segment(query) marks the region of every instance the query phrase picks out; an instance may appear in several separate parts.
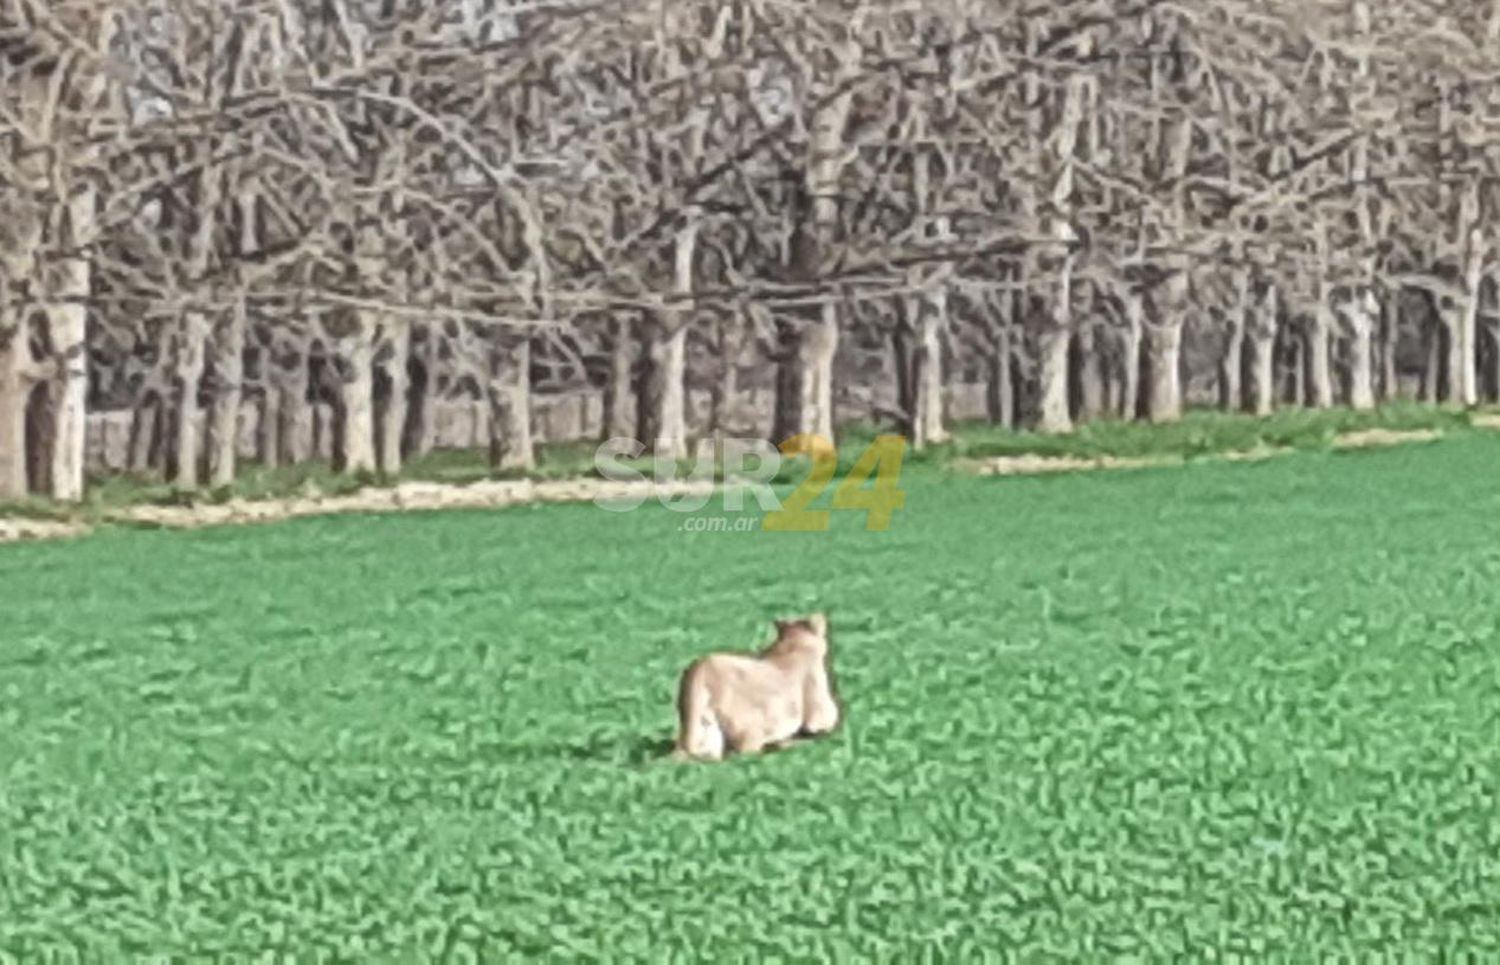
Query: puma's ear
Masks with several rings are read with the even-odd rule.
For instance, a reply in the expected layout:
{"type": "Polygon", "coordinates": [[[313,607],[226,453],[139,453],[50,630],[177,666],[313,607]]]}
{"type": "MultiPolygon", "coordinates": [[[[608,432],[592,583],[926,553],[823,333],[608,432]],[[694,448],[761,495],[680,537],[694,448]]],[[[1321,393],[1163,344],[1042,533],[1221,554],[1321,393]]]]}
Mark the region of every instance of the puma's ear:
{"type": "Polygon", "coordinates": [[[795,621],[783,619],[775,619],[773,623],[777,632],[778,637],[784,637],[791,628],[795,621]]]}
{"type": "Polygon", "coordinates": [[[826,637],[828,628],[828,619],[826,613],[820,612],[810,616],[807,621],[808,625],[820,636],[826,637]]]}

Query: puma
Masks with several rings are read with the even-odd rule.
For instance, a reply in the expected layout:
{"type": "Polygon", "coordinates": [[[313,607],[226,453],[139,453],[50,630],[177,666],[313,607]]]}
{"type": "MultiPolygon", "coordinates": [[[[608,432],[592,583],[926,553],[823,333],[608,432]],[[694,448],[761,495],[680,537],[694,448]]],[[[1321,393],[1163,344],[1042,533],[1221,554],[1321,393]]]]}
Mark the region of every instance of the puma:
{"type": "Polygon", "coordinates": [[[786,746],[798,738],[828,734],[839,725],[842,713],[829,668],[828,620],[820,613],[805,618],[774,621],[777,637],[768,647],[756,654],[714,653],[695,660],[682,674],[678,696],[679,728],[674,755],[680,759],[719,760],[728,752],[754,753],[786,746]]]}

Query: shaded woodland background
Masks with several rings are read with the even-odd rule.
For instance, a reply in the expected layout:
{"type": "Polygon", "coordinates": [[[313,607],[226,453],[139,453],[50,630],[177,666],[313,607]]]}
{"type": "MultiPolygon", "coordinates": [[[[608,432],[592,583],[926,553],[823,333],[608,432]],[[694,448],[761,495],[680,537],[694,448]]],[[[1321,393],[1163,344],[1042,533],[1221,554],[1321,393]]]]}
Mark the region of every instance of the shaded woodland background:
{"type": "Polygon", "coordinates": [[[0,500],[35,493],[78,500],[91,467],[154,473],[187,490],[230,483],[244,458],[273,467],[328,456],[342,473],[399,473],[404,460],[442,445],[487,444],[496,470],[526,470],[539,439],[633,436],[674,457],[716,433],[831,436],[851,420],[894,425],[919,447],[940,441],[959,417],[1060,432],[1093,418],[1176,420],[1189,402],[1266,414],[1280,405],[1372,407],[1398,396],[1469,405],[1500,395],[1500,265],[1494,255],[1500,60],[1500,0],[1033,1],[693,0],[0,0],[0,500]]]}

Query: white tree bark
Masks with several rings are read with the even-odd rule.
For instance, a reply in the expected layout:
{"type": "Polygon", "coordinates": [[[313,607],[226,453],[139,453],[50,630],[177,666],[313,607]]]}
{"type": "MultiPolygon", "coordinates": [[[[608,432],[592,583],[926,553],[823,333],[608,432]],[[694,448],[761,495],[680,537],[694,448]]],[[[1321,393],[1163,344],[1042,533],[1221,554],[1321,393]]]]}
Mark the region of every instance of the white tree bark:
{"type": "Polygon", "coordinates": [[[214,389],[208,427],[208,464],[210,484],[217,489],[234,482],[237,470],[238,432],[243,392],[243,359],[246,321],[244,300],[240,299],[231,310],[228,318],[214,342],[214,389]]]}
{"type": "Polygon", "coordinates": [[[1243,406],[1244,396],[1242,378],[1245,363],[1246,325],[1251,295],[1249,270],[1241,268],[1235,271],[1235,300],[1228,313],[1225,349],[1220,357],[1218,380],[1220,407],[1227,412],[1237,411],[1243,406]]]}
{"type": "Polygon", "coordinates": [[[53,236],[64,238],[69,254],[58,263],[47,316],[50,339],[58,367],[50,395],[49,422],[50,427],[48,481],[52,498],[62,501],[79,501],[84,494],[88,372],[86,347],[88,300],[92,292],[90,259],[83,247],[95,238],[96,197],[92,188],[79,188],[60,212],[68,227],[53,236]]]}
{"type": "Polygon", "coordinates": [[[257,460],[263,467],[275,469],[279,466],[282,452],[281,439],[281,393],[273,383],[267,381],[259,403],[259,414],[256,437],[257,460]]]}
{"type": "Polygon", "coordinates": [[[381,371],[386,391],[377,416],[376,441],[378,467],[382,475],[392,479],[401,473],[403,465],[403,438],[407,419],[409,386],[408,363],[411,341],[410,326],[399,320],[393,320],[382,354],[381,371]]]}
{"type": "Polygon", "coordinates": [[[42,374],[36,366],[31,347],[32,332],[28,306],[20,298],[19,286],[12,283],[33,276],[37,269],[35,254],[42,236],[43,224],[36,203],[27,204],[7,191],[0,194],[5,202],[7,223],[0,235],[13,244],[0,249],[0,500],[19,500],[29,493],[27,407],[31,394],[42,374]]]}
{"type": "Polygon", "coordinates": [[[921,296],[914,307],[917,315],[917,336],[912,363],[911,438],[913,450],[919,451],[930,445],[945,442],[949,438],[943,423],[942,396],[944,382],[942,362],[942,333],[947,324],[947,294],[940,289],[921,296]]]}
{"type": "MultiPolygon", "coordinates": [[[[1038,251],[1044,269],[1056,271],[1056,285],[1049,293],[1038,344],[1039,403],[1036,430],[1048,434],[1069,432],[1073,427],[1070,402],[1071,356],[1074,324],[1072,303],[1074,258],[1070,245],[1077,239],[1068,218],[1073,210],[1075,181],[1074,174],[1078,137],[1092,88],[1082,72],[1077,72],[1067,79],[1048,143],[1051,162],[1059,173],[1051,186],[1050,197],[1053,213],[1044,217],[1046,234],[1057,243],[1038,251]]],[[[1092,51],[1086,39],[1081,41],[1080,54],[1092,51]]]]}
{"type": "Polygon", "coordinates": [[[636,433],[636,424],[632,417],[634,413],[632,399],[635,363],[638,346],[636,328],[631,317],[622,313],[614,322],[610,336],[610,371],[605,393],[603,426],[605,438],[633,438],[636,433]]]}
{"type": "Polygon", "coordinates": [[[1376,406],[1374,370],[1374,337],[1380,305],[1372,293],[1363,290],[1343,305],[1341,309],[1349,339],[1349,369],[1348,400],[1350,407],[1356,410],[1370,410],[1376,406]]]}
{"type": "Polygon", "coordinates": [[[492,469],[499,471],[529,471],[535,468],[535,457],[531,426],[530,399],[530,340],[527,333],[498,330],[492,336],[489,357],[489,378],[487,393],[490,409],[490,460],[492,469]]]}
{"type": "Polygon", "coordinates": [[[1454,385],[1454,401],[1461,407],[1472,407],[1479,402],[1477,363],[1477,348],[1478,316],[1486,248],[1483,229],[1478,224],[1478,200],[1476,196],[1466,207],[1472,207],[1473,215],[1465,221],[1473,226],[1468,229],[1465,238],[1463,263],[1465,296],[1456,308],[1453,329],[1453,363],[1450,367],[1450,378],[1454,385]]]}
{"type": "MultiPolygon", "coordinates": [[[[26,412],[28,399],[35,382],[26,326],[22,325],[16,312],[8,318],[0,318],[0,502],[22,499],[28,494],[26,412]]],[[[7,310],[0,306],[0,313],[7,310]]]]}
{"type": "Polygon", "coordinates": [[[1248,322],[1247,343],[1249,354],[1247,362],[1248,387],[1245,408],[1252,414],[1263,417],[1274,412],[1276,396],[1275,346],[1280,309],[1278,288],[1275,283],[1258,277],[1253,284],[1248,322]]]}
{"type": "Polygon", "coordinates": [[[801,360],[802,370],[800,404],[802,430],[830,441],[834,439],[833,389],[834,367],[839,335],[839,311],[836,305],[829,304],[823,307],[820,320],[804,331],[801,343],[801,360]]]}
{"type": "Polygon", "coordinates": [[[172,458],[170,462],[171,484],[178,490],[193,490],[200,486],[200,460],[203,424],[200,414],[199,395],[205,369],[205,356],[209,333],[209,320],[201,311],[188,311],[183,314],[176,334],[173,364],[173,393],[175,398],[172,439],[172,458]]]}
{"type": "Polygon", "coordinates": [[[1069,402],[1069,368],[1072,337],[1069,280],[1071,273],[1071,259],[1068,259],[1058,283],[1058,291],[1051,300],[1049,318],[1039,334],[1038,349],[1038,378],[1040,390],[1036,428],[1038,432],[1053,434],[1070,432],[1073,427],[1069,402]]]}
{"type": "Polygon", "coordinates": [[[649,371],[646,398],[642,399],[642,441],[657,455],[665,459],[680,460],[687,458],[689,450],[686,415],[686,351],[688,330],[696,313],[690,299],[694,291],[694,270],[700,221],[696,214],[690,212],[686,223],[676,236],[674,248],[674,293],[689,298],[680,309],[670,312],[662,319],[648,349],[649,371]]]}
{"type": "Polygon", "coordinates": [[[712,398],[711,426],[713,431],[721,436],[727,428],[736,423],[739,409],[739,365],[744,336],[745,321],[737,308],[721,319],[718,326],[717,343],[719,370],[712,398]]]}
{"type": "Polygon", "coordinates": [[[1008,325],[1001,325],[993,332],[988,361],[989,376],[987,387],[987,412],[991,423],[1008,428],[1015,427],[1015,388],[1012,373],[1012,328],[1008,325]]]}
{"type": "Polygon", "coordinates": [[[1181,324],[1146,324],[1143,353],[1148,376],[1144,399],[1145,417],[1149,422],[1157,424],[1173,422],[1180,419],[1182,411],[1182,396],[1180,372],[1181,338],[1181,324]]]}
{"type": "Polygon", "coordinates": [[[1379,360],[1380,377],[1379,386],[1379,399],[1383,402],[1393,401],[1398,397],[1399,389],[1396,360],[1401,318],[1401,293],[1399,289],[1387,294],[1381,305],[1381,316],[1379,360]]]}
{"type": "MultiPolygon", "coordinates": [[[[1021,315],[1020,306],[1023,296],[1021,292],[1013,290],[1003,290],[989,299],[993,316],[988,325],[989,340],[987,402],[989,420],[994,424],[1010,428],[1016,425],[1016,395],[1013,368],[1013,355],[1016,326],[1021,315]]],[[[1020,282],[1021,272],[1006,270],[1002,276],[1020,282]]]]}
{"type": "Polygon", "coordinates": [[[277,408],[280,422],[279,435],[281,463],[287,466],[294,466],[311,459],[313,435],[313,411],[308,400],[310,374],[305,342],[298,347],[292,368],[280,373],[277,386],[278,398],[277,408]]]}
{"type": "Polygon", "coordinates": [[[1188,281],[1185,262],[1173,258],[1175,272],[1144,297],[1144,305],[1147,317],[1143,328],[1142,356],[1145,372],[1145,382],[1142,403],[1145,417],[1149,422],[1158,424],[1178,421],[1182,415],[1181,360],[1181,344],[1184,307],[1188,297],[1188,281]]]}
{"type": "Polygon", "coordinates": [[[1332,372],[1331,343],[1333,324],[1332,308],[1326,298],[1320,298],[1318,303],[1309,314],[1306,320],[1304,340],[1304,366],[1303,373],[1305,389],[1304,404],[1317,409],[1331,408],[1334,401],[1332,372]]]}
{"type": "Polygon", "coordinates": [[[161,440],[166,434],[162,428],[163,414],[163,391],[151,389],[142,392],[132,409],[132,419],[128,458],[128,469],[143,477],[161,466],[161,440]]]}
{"type": "Polygon", "coordinates": [[[373,361],[376,321],[360,311],[354,333],[341,341],[342,364],[345,369],[337,380],[336,433],[335,461],[339,471],[345,474],[367,473],[376,470],[373,401],[373,361]]]}
{"type": "Polygon", "coordinates": [[[1107,396],[1103,358],[1097,326],[1088,318],[1076,327],[1074,346],[1077,357],[1077,419],[1082,422],[1092,421],[1107,411],[1107,396]]]}
{"type": "MultiPolygon", "coordinates": [[[[802,261],[793,267],[804,279],[817,280],[838,226],[840,184],[847,154],[847,130],[853,99],[852,88],[846,87],[819,101],[808,119],[809,134],[803,187],[808,200],[807,223],[801,226],[806,243],[794,257],[802,261]]],[[[792,395],[779,401],[779,431],[787,437],[809,433],[834,441],[833,386],[834,367],[839,335],[839,305],[830,301],[811,311],[784,363],[794,370],[782,374],[778,383],[781,391],[792,395]]],[[[841,76],[858,69],[859,49],[852,41],[837,53],[841,61],[841,76]]]]}
{"type": "Polygon", "coordinates": [[[1142,413],[1144,404],[1141,395],[1141,376],[1144,339],[1144,307],[1140,298],[1132,293],[1126,293],[1123,297],[1125,322],[1120,335],[1119,381],[1120,385],[1117,414],[1124,419],[1133,420],[1142,413]]]}

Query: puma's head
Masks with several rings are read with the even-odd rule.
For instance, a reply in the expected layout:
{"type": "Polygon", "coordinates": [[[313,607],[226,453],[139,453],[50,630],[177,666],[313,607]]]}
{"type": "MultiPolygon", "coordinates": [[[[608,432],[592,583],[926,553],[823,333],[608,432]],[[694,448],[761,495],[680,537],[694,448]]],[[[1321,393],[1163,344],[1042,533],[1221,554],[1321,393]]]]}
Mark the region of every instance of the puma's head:
{"type": "Polygon", "coordinates": [[[827,635],[828,627],[827,614],[820,612],[806,617],[774,620],[774,625],[777,632],[776,644],[799,645],[809,645],[820,654],[826,654],[828,647],[827,635]]]}

